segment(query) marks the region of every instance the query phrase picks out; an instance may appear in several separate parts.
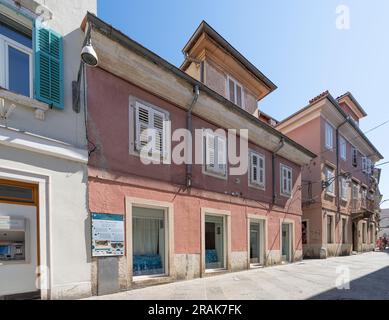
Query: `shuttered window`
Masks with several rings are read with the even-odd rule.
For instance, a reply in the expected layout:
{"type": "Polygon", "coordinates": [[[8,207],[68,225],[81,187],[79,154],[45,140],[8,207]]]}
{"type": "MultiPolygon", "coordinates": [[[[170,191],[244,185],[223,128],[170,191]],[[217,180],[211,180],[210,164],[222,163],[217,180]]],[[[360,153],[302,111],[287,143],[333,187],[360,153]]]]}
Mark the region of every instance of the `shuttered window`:
{"type": "Polygon", "coordinates": [[[265,160],[264,156],[254,152],[250,152],[250,183],[251,185],[258,186],[264,188],[265,186],[265,160]]]}
{"type": "Polygon", "coordinates": [[[292,192],[292,180],[293,178],[292,173],[292,169],[284,165],[281,165],[281,194],[285,196],[291,196],[292,192]]]}
{"type": "Polygon", "coordinates": [[[344,138],[340,136],[339,140],[340,148],[340,155],[341,159],[342,159],[346,161],[347,159],[347,144],[345,138],[344,138]]]}
{"type": "Polygon", "coordinates": [[[354,147],[353,146],[351,150],[352,156],[352,165],[355,167],[359,166],[358,165],[358,150],[354,147]]]}
{"type": "Polygon", "coordinates": [[[51,105],[56,108],[60,109],[64,109],[64,96],[63,61],[63,39],[60,35],[45,27],[37,20],[35,23],[34,34],[35,66],[35,97],[36,99],[51,105]]]}
{"type": "Polygon", "coordinates": [[[165,122],[168,118],[166,114],[153,108],[137,102],[135,108],[136,146],[136,150],[140,152],[143,147],[147,146],[149,142],[152,143],[151,148],[152,156],[164,157],[166,149],[165,145],[166,133],[165,134],[166,129],[165,122]]]}
{"type": "Polygon", "coordinates": [[[230,101],[243,108],[243,87],[236,81],[230,77],[228,77],[227,80],[228,96],[230,101]]]}
{"type": "Polygon", "coordinates": [[[224,177],[227,176],[227,153],[226,138],[215,134],[205,130],[204,134],[205,168],[205,172],[216,174],[224,177]]]}
{"type": "Polygon", "coordinates": [[[341,199],[345,201],[349,200],[348,199],[348,184],[346,179],[342,177],[340,180],[340,185],[341,199]]]}
{"type": "Polygon", "coordinates": [[[326,122],[325,127],[325,145],[327,149],[332,150],[333,148],[333,139],[334,141],[333,134],[333,128],[330,124],[326,122]]]}

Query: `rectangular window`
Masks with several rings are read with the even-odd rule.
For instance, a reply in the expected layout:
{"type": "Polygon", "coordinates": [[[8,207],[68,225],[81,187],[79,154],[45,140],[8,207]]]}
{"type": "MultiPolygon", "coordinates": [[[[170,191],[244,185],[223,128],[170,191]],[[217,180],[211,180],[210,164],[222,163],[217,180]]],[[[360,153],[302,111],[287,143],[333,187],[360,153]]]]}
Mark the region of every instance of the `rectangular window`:
{"type": "Polygon", "coordinates": [[[227,147],[226,138],[219,135],[213,133],[209,130],[204,130],[204,142],[205,168],[205,172],[215,174],[219,176],[226,177],[227,175],[227,147]]]}
{"type": "Polygon", "coordinates": [[[166,261],[167,245],[165,240],[166,238],[166,219],[164,210],[134,207],[132,216],[133,248],[133,276],[162,275],[166,273],[166,261]]]}
{"type": "Polygon", "coordinates": [[[367,240],[367,232],[366,223],[362,223],[362,240],[363,244],[366,244],[367,240]]]}
{"type": "Polygon", "coordinates": [[[347,243],[347,220],[346,218],[342,218],[342,243],[345,244],[347,243]]]}
{"type": "Polygon", "coordinates": [[[340,190],[341,198],[343,201],[347,201],[348,199],[348,184],[346,178],[342,177],[340,180],[340,190]]]}
{"type": "Polygon", "coordinates": [[[209,270],[210,269],[222,269],[226,268],[225,249],[226,249],[225,240],[225,218],[221,216],[216,216],[206,215],[205,218],[205,268],[209,270]]]}
{"type": "Polygon", "coordinates": [[[340,155],[341,159],[345,161],[347,160],[347,144],[345,139],[344,139],[341,135],[339,139],[340,155]]]}
{"type": "Polygon", "coordinates": [[[334,181],[335,173],[334,169],[330,168],[331,167],[326,167],[325,170],[325,180],[327,184],[327,188],[326,189],[328,194],[332,196],[335,194],[334,185],[334,181]]]}
{"type": "Polygon", "coordinates": [[[138,102],[136,102],[135,110],[136,150],[140,153],[143,148],[147,146],[148,156],[153,158],[164,157],[166,153],[166,125],[165,123],[168,119],[168,115],[151,107],[145,105],[138,102]]]}
{"type": "Polygon", "coordinates": [[[293,176],[292,169],[286,166],[281,164],[281,194],[284,196],[290,197],[292,195],[293,181],[293,176]]]}
{"type": "Polygon", "coordinates": [[[365,157],[362,157],[362,171],[363,173],[367,173],[367,159],[368,161],[367,157],[363,156],[365,157]]]}
{"type": "Polygon", "coordinates": [[[228,87],[227,85],[228,91],[228,96],[230,101],[243,108],[243,87],[235,80],[230,77],[227,78],[228,87]]]}
{"type": "Polygon", "coordinates": [[[367,204],[367,189],[364,187],[362,187],[361,194],[361,204],[363,208],[366,208],[367,204]]]}
{"type": "Polygon", "coordinates": [[[351,150],[352,156],[352,164],[354,167],[358,167],[358,150],[354,147],[353,146],[351,150]]]}
{"type": "Polygon", "coordinates": [[[327,215],[327,242],[328,244],[332,244],[333,242],[333,216],[329,215],[327,215]]]}
{"type": "Polygon", "coordinates": [[[251,152],[250,155],[250,185],[259,187],[264,188],[265,186],[265,160],[264,156],[254,152],[251,152]]]}
{"type": "Polygon", "coordinates": [[[325,145],[327,149],[332,150],[333,148],[333,139],[334,141],[333,134],[333,128],[330,124],[326,122],[325,127],[325,145]]]}
{"type": "Polygon", "coordinates": [[[32,37],[21,32],[1,21],[1,15],[0,17],[0,86],[5,88],[15,93],[29,97],[32,97],[33,89],[32,83],[33,79],[32,70],[32,37]]]}

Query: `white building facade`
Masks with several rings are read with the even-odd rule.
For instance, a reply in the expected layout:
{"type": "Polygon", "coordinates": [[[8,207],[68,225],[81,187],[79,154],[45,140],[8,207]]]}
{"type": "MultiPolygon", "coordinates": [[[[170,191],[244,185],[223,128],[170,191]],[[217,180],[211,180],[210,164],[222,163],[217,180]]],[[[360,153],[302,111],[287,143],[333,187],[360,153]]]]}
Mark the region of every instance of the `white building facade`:
{"type": "Polygon", "coordinates": [[[85,126],[85,115],[83,110],[74,112],[72,82],[77,80],[80,67],[80,54],[84,40],[84,33],[79,29],[87,11],[96,13],[97,0],[69,0],[65,1],[47,0],[20,0],[17,5],[13,0],[0,0],[0,298],[10,298],[25,295],[45,299],[70,299],[90,296],[92,291],[91,279],[90,224],[87,203],[87,171],[88,153],[85,126]]]}

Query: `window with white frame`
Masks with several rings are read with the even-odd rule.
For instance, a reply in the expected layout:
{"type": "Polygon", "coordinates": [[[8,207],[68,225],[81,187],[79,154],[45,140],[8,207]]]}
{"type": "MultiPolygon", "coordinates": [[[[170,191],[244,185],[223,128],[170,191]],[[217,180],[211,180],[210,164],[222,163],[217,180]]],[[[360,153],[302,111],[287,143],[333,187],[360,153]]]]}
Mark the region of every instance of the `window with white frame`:
{"type": "Polygon", "coordinates": [[[326,193],[333,196],[335,193],[334,186],[335,170],[332,168],[327,166],[325,169],[325,180],[327,184],[326,193]]]}
{"type": "Polygon", "coordinates": [[[366,187],[362,187],[361,192],[361,204],[363,208],[366,208],[367,204],[367,189],[366,187]]]}
{"type": "Polygon", "coordinates": [[[334,131],[333,127],[327,122],[325,124],[325,145],[327,149],[331,150],[333,149],[334,131]]]}
{"type": "Polygon", "coordinates": [[[33,55],[32,35],[18,29],[16,25],[12,27],[3,22],[0,14],[0,86],[5,88],[15,93],[29,97],[33,96],[33,68],[32,53],[33,55]]]}
{"type": "Polygon", "coordinates": [[[227,78],[227,88],[228,96],[229,100],[242,108],[243,108],[243,87],[235,80],[229,76],[227,78]]]}
{"type": "Polygon", "coordinates": [[[250,185],[262,188],[265,188],[265,157],[262,155],[253,151],[251,152],[250,153],[250,185]]]}
{"type": "Polygon", "coordinates": [[[372,174],[373,170],[373,161],[371,159],[367,159],[367,162],[366,167],[367,165],[366,173],[370,175],[372,174]]]}
{"type": "Polygon", "coordinates": [[[340,152],[340,156],[342,160],[346,161],[347,159],[347,145],[346,141],[344,137],[340,136],[339,140],[340,152]]]}
{"type": "Polygon", "coordinates": [[[368,161],[367,157],[363,156],[362,159],[362,171],[363,173],[367,173],[368,169],[368,161]]]}
{"type": "Polygon", "coordinates": [[[348,186],[347,179],[343,177],[341,177],[340,182],[340,192],[341,198],[343,201],[347,201],[348,199],[348,186]]]}
{"type": "Polygon", "coordinates": [[[292,169],[285,165],[281,164],[280,169],[281,167],[281,194],[284,196],[290,197],[292,195],[293,175],[292,169]]]}
{"type": "Polygon", "coordinates": [[[354,147],[352,147],[351,150],[351,155],[352,165],[355,167],[359,166],[358,165],[358,150],[354,147]]]}
{"type": "Polygon", "coordinates": [[[135,131],[136,133],[135,140],[136,151],[141,152],[147,145],[147,151],[150,157],[163,157],[166,153],[166,122],[168,119],[168,114],[149,106],[139,102],[136,102],[135,107],[135,131]]]}
{"type": "Polygon", "coordinates": [[[204,164],[204,169],[206,173],[209,173],[223,177],[227,177],[227,148],[226,137],[219,135],[215,133],[210,130],[204,130],[203,136],[204,138],[204,157],[205,155],[204,164]]]}

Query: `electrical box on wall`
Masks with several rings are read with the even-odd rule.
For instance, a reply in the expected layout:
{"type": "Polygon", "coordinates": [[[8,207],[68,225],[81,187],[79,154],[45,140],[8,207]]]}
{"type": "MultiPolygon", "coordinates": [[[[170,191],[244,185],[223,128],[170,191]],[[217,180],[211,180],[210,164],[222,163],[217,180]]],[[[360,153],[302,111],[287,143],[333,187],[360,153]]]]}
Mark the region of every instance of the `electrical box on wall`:
{"type": "Polygon", "coordinates": [[[0,216],[0,262],[11,261],[24,261],[26,258],[26,254],[25,250],[26,246],[26,222],[24,218],[19,219],[11,217],[4,216],[0,216]]]}

